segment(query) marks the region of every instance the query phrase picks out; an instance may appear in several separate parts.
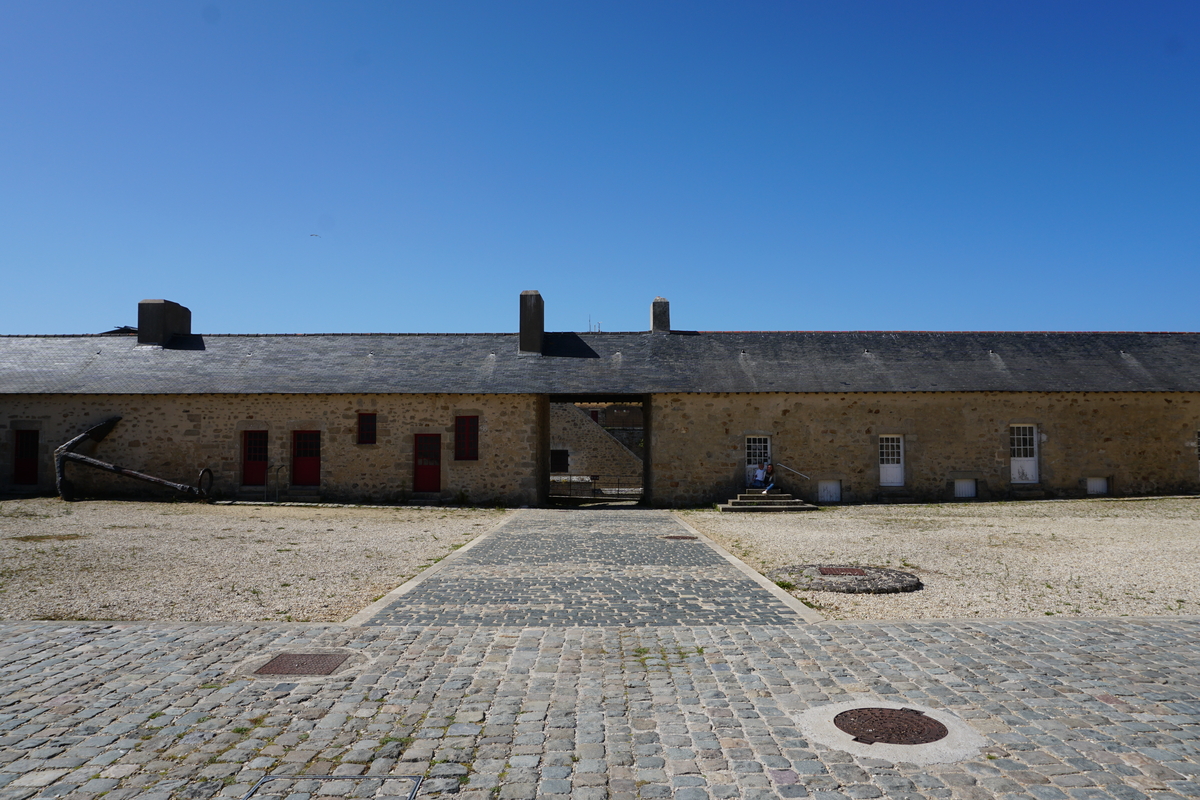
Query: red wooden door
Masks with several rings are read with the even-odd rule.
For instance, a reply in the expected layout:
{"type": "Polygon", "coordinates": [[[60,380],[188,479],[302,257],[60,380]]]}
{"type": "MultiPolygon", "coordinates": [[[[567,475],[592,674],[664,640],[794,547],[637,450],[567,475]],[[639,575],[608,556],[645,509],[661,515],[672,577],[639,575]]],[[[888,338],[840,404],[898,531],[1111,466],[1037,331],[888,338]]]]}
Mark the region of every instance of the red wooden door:
{"type": "Polygon", "coordinates": [[[38,481],[38,456],[39,434],[38,430],[15,430],[13,483],[21,485],[36,485],[38,481]]]}
{"type": "Polygon", "coordinates": [[[292,484],[300,486],[316,486],[320,484],[320,431],[293,431],[293,442],[292,484]]]}
{"type": "Polygon", "coordinates": [[[440,459],[441,455],[440,434],[416,434],[414,446],[415,459],[414,476],[414,492],[440,492],[440,459]]]}
{"type": "Polygon", "coordinates": [[[249,430],[244,432],[243,444],[242,484],[249,486],[262,486],[266,484],[267,466],[267,446],[268,436],[267,431],[259,431],[249,430]]]}

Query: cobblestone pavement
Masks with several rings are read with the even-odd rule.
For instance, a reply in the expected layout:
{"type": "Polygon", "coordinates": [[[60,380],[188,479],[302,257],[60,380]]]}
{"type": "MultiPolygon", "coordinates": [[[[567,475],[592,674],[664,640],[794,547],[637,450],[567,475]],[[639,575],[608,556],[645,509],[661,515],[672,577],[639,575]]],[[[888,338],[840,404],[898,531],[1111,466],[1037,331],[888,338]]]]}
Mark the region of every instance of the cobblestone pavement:
{"type": "MultiPolygon", "coordinates": [[[[296,777],[267,784],[255,797],[294,798],[403,795],[407,782],[381,778],[424,773],[423,796],[458,794],[462,799],[812,797],[822,800],[946,798],[1025,800],[1161,800],[1200,796],[1200,683],[1196,618],[1048,620],[602,626],[400,625],[9,623],[0,625],[0,798],[241,798],[263,774],[296,777]],[[854,755],[806,738],[794,720],[798,712],[846,700],[907,702],[962,718],[987,740],[985,749],[964,761],[924,766],[854,755]],[[296,652],[340,650],[352,654],[345,671],[328,678],[254,678],[251,669],[281,649],[296,652]],[[335,774],[336,781],[304,777],[335,774]]],[[[598,519],[580,514],[567,525],[598,519]]]]}
{"type": "Polygon", "coordinates": [[[398,598],[368,623],[372,625],[601,626],[710,625],[715,624],[797,624],[803,619],[669,515],[662,512],[629,510],[613,512],[526,511],[445,566],[441,571],[398,598]]]}

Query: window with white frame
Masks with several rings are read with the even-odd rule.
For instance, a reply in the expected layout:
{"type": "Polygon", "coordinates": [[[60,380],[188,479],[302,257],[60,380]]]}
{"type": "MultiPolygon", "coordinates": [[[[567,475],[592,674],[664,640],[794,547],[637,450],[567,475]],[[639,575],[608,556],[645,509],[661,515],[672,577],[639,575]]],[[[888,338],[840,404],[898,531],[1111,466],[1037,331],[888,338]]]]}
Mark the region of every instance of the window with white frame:
{"type": "Polygon", "coordinates": [[[756,466],[761,463],[767,463],[770,459],[770,442],[769,437],[750,436],[752,437],[746,437],[746,462],[747,466],[756,466]]]}

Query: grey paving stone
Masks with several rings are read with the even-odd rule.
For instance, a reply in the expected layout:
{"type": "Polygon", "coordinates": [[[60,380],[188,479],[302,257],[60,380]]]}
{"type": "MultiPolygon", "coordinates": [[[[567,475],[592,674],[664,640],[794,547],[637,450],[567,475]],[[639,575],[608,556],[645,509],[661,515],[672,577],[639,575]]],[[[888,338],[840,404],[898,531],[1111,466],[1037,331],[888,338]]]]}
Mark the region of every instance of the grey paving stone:
{"type": "MultiPolygon", "coordinates": [[[[501,797],[680,797],[793,797],[983,800],[1164,800],[1197,795],[1200,697],[1199,619],[1156,619],[801,623],[778,608],[731,607],[740,589],[706,595],[705,583],[744,580],[712,551],[658,538],[676,523],[660,512],[557,513],[524,511],[510,541],[498,536],[477,547],[482,557],[441,573],[415,609],[439,624],[409,625],[400,599],[369,627],[0,622],[0,798],[85,797],[84,787],[112,786],[106,798],[241,797],[264,771],[426,774],[425,796],[457,794],[467,800],[501,797]],[[992,756],[927,767],[854,756],[804,740],[791,717],[809,707],[879,694],[916,705],[952,709],[985,735],[992,756]],[[367,663],[342,678],[289,682],[253,680],[234,670],[248,658],[284,649],[347,648],[366,655],[367,663]],[[475,598],[449,589],[464,580],[493,581],[495,592],[519,592],[484,624],[468,620],[475,598]],[[66,773],[48,787],[14,786],[20,777],[61,762],[66,773]],[[65,693],[77,699],[52,707],[45,701],[65,693]],[[569,610],[562,620],[534,611],[569,610]]],[[[279,796],[317,797],[319,781],[298,777],[279,796]]],[[[367,782],[347,773],[341,783],[362,789],[367,782]]]]}

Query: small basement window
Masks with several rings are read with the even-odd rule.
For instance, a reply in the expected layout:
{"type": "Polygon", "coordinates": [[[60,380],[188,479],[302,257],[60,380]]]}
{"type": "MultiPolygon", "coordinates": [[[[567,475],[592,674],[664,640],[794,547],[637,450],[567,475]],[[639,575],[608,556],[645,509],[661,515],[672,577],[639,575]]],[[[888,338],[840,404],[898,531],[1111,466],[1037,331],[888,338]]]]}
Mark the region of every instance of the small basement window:
{"type": "Polygon", "coordinates": [[[559,450],[550,450],[550,471],[553,473],[569,473],[569,451],[565,449],[559,450]]]}
{"type": "Polygon", "coordinates": [[[479,460],[479,416],[455,416],[455,460],[479,460]]]}
{"type": "Polygon", "coordinates": [[[358,413],[357,440],[357,444],[376,444],[377,440],[377,415],[374,413],[358,413]]]}
{"type": "Polygon", "coordinates": [[[839,480],[818,480],[818,502],[825,503],[840,503],[842,499],[842,482],[839,480]]]}
{"type": "Polygon", "coordinates": [[[1108,477],[1088,477],[1086,481],[1088,495],[1107,495],[1109,490],[1108,481],[1108,477]]]}
{"type": "Polygon", "coordinates": [[[977,488],[976,479],[970,478],[966,479],[954,479],[954,494],[955,498],[975,498],[977,494],[977,488]]]}

